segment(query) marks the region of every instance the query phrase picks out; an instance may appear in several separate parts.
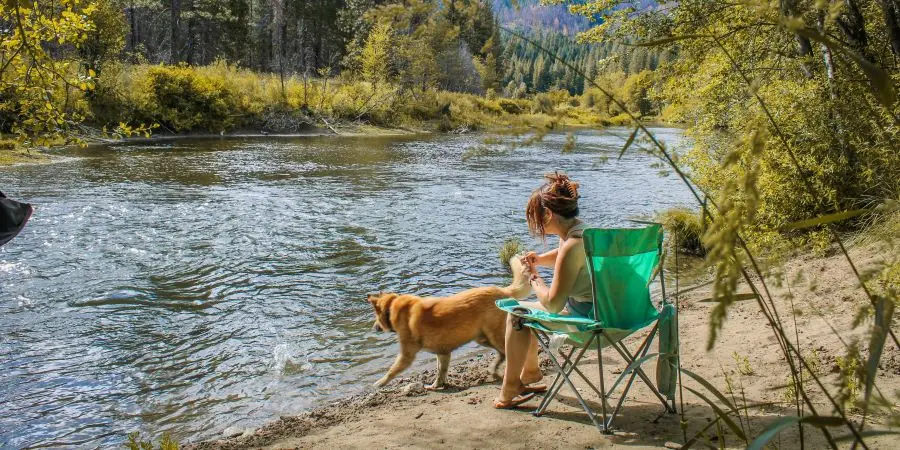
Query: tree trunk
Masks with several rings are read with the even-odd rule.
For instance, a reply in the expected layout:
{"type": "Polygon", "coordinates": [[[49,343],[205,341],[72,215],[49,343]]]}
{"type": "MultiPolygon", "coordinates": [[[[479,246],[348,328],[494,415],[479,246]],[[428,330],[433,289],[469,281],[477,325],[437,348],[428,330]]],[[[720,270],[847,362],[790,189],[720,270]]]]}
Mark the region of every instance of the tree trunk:
{"type": "Polygon", "coordinates": [[[865,28],[865,20],[859,8],[858,0],[847,0],[847,6],[848,12],[840,17],[837,18],[836,23],[855,51],[861,56],[871,62],[871,58],[867,54],[868,37],[865,28]]]}
{"type": "Polygon", "coordinates": [[[129,2],[129,14],[131,34],[130,39],[130,52],[134,53],[136,49],[137,33],[136,26],[135,13],[135,9],[133,0],[129,2]]]}
{"type": "Polygon", "coordinates": [[[900,0],[881,0],[887,32],[893,54],[897,57],[900,57],[900,0]]]}
{"type": "Polygon", "coordinates": [[[178,40],[179,40],[180,17],[181,13],[181,0],[171,0],[171,4],[170,11],[171,15],[170,26],[170,47],[169,64],[175,64],[179,62],[178,54],[179,50],[178,40]]]}
{"type": "MultiPolygon", "coordinates": [[[[802,58],[813,57],[813,52],[811,43],[809,39],[796,33],[795,37],[798,47],[798,55],[802,58]]],[[[793,17],[797,15],[796,0],[781,0],[781,10],[783,15],[790,17],[793,17]]],[[[812,75],[812,69],[808,62],[801,62],[801,67],[806,77],[811,79],[812,75]]]]}

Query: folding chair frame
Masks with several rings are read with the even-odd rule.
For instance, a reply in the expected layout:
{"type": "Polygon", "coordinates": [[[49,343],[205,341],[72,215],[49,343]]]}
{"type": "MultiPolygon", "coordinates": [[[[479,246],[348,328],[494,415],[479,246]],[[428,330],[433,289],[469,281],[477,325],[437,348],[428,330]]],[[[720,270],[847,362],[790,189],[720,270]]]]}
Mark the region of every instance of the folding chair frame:
{"type": "MultiPolygon", "coordinates": [[[[620,411],[636,377],[640,377],[665,408],[665,412],[676,413],[675,400],[667,401],[641,367],[641,359],[646,357],[652,342],[658,332],[659,320],[655,322],[649,334],[633,354],[628,349],[621,341],[614,340],[604,328],[592,331],[590,336],[581,347],[574,346],[567,354],[560,352],[561,359],[557,359],[550,347],[550,335],[542,330],[528,325],[527,319],[520,318],[520,325],[529,327],[538,343],[549,356],[557,371],[556,377],[538,407],[532,414],[540,417],[565,384],[569,386],[576,398],[591,420],[601,433],[610,434],[614,419],[620,411]],[[606,339],[625,361],[627,365],[608,391],[605,387],[602,345],[602,339],[606,339]],[[599,390],[577,366],[585,354],[596,342],[599,370],[599,390]],[[581,395],[571,378],[575,373],[600,397],[602,420],[598,422],[597,416],[581,395]],[[609,408],[608,400],[627,375],[628,379],[612,413],[608,413],[609,408]],[[572,358],[577,349],[577,354],[572,358]]],[[[666,303],[665,284],[663,273],[664,254],[661,247],[660,252],[659,273],[663,302],[666,303]]],[[[599,322],[599,312],[595,311],[595,317],[599,322]]]]}

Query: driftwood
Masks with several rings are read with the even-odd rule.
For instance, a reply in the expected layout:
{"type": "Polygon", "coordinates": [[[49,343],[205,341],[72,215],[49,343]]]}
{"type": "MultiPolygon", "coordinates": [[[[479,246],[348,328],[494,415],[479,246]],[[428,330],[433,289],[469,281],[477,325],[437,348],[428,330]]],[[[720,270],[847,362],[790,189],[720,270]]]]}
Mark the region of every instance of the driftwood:
{"type": "Polygon", "coordinates": [[[334,133],[338,135],[341,134],[331,126],[324,117],[321,117],[321,119],[326,126],[334,133]]]}

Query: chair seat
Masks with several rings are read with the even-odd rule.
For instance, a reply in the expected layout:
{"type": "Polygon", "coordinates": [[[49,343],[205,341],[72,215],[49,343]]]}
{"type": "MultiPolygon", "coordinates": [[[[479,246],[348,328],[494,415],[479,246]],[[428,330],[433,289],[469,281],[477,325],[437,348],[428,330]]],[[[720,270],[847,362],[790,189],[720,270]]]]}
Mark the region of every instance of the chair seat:
{"type": "Polygon", "coordinates": [[[498,308],[517,317],[525,319],[524,326],[550,333],[567,335],[568,340],[580,345],[587,341],[591,334],[603,330],[609,338],[604,337],[601,341],[601,345],[606,348],[609,344],[608,340],[616,342],[655,322],[658,316],[648,317],[646,321],[628,329],[607,327],[600,321],[580,316],[549,313],[543,310],[523,306],[516,299],[502,299],[495,302],[498,308]],[[521,311],[521,308],[527,309],[528,313],[521,311]]]}

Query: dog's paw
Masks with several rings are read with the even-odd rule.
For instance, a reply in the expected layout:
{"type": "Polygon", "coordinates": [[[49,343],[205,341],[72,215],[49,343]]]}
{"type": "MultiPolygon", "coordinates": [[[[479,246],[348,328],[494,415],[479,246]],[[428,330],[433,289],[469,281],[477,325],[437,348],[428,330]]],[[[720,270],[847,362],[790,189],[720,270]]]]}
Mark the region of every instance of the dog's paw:
{"type": "Polygon", "coordinates": [[[383,378],[381,379],[380,379],[373,384],[373,387],[379,388],[382,387],[387,384],[389,380],[384,378],[383,378]]]}

